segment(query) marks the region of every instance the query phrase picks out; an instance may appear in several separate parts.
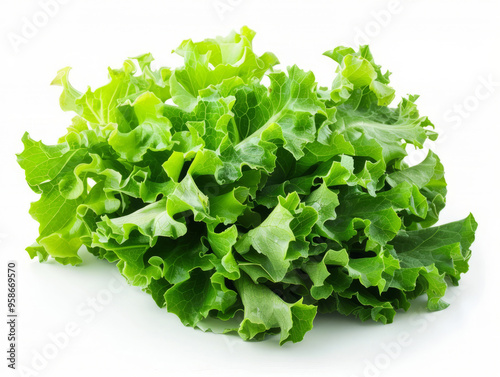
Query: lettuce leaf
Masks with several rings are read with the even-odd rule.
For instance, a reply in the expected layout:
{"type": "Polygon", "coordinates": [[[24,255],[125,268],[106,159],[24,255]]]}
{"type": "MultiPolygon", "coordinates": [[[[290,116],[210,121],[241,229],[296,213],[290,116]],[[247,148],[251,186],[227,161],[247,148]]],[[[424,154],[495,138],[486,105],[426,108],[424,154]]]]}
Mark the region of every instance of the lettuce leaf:
{"type": "Polygon", "coordinates": [[[62,86],[61,108],[76,115],[57,145],[47,145],[23,135],[24,150],[16,156],[30,188],[41,196],[31,207],[30,214],[40,223],[38,239],[27,250],[30,257],[73,265],[81,263],[83,249],[115,265],[128,282],[150,294],[158,306],[176,314],[184,325],[221,333],[234,332],[247,340],[279,334],[281,344],[300,341],[311,328],[317,312],[335,312],[390,324],[399,309],[408,310],[412,299],[427,294],[429,310],[441,310],[448,305],[443,299],[448,283],[456,285],[468,266],[477,225],[472,215],[455,222],[436,226],[447,195],[444,170],[438,156],[431,150],[423,162],[411,167],[405,161],[408,145],[421,149],[427,139],[436,139],[432,124],[416,107],[418,96],[410,95],[391,107],[395,94],[388,76],[375,61],[367,45],[357,50],[341,46],[324,54],[339,64],[329,88],[317,86],[314,74],[293,66],[281,71],[274,68],[279,62],[272,53],[256,54],[252,47],[255,32],[245,27],[239,32],[198,42],[186,40],[174,51],[184,59],[182,67],[154,69],[151,53],[126,60],[120,69],[109,69],[109,83],[94,90],[79,91],[69,83],[69,68],[61,69],[52,84],[62,86]]]}

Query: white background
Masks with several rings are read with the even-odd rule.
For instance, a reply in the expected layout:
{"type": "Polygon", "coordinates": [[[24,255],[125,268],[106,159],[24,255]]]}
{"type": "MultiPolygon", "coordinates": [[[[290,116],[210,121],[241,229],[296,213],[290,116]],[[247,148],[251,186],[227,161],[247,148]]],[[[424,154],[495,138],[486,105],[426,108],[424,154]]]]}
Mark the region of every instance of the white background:
{"type": "MultiPolygon", "coordinates": [[[[35,372],[30,375],[55,377],[71,375],[161,376],[292,376],[319,374],[326,376],[452,376],[491,375],[496,371],[500,339],[498,278],[500,266],[498,177],[500,72],[500,10],[499,1],[403,1],[392,7],[388,1],[302,1],[280,0],[136,1],[68,0],[44,18],[40,1],[2,1],[0,8],[0,73],[1,164],[0,207],[0,302],[4,316],[6,296],[6,261],[17,260],[19,280],[19,363],[35,372]],[[303,69],[313,69],[320,84],[329,86],[335,65],[321,53],[341,44],[370,43],[377,62],[393,72],[392,82],[399,94],[420,93],[419,107],[437,126],[443,137],[433,146],[445,165],[449,190],[447,207],[442,213],[441,223],[462,218],[473,212],[479,224],[469,272],[463,277],[461,287],[449,290],[450,308],[435,314],[427,313],[421,300],[407,313],[398,314],[393,325],[365,323],[335,315],[319,317],[303,342],[279,347],[276,337],[263,342],[243,342],[237,337],[210,334],[182,326],[178,318],[157,307],[150,297],[136,288],[123,285],[114,266],[85,255],[83,265],[76,267],[31,261],[23,249],[37,237],[37,223],[28,216],[29,203],[38,197],[29,190],[13,154],[22,151],[21,136],[27,129],[34,139],[53,144],[63,133],[72,115],[58,109],[59,88],[48,86],[59,68],[72,65],[72,83],[78,88],[105,84],[108,64],[117,68],[125,58],[151,51],[161,65],[177,65],[181,60],[169,53],[185,38],[198,40],[227,33],[246,24],[258,32],[254,45],[256,52],[274,51],[284,66],[296,63],[303,69]],[[39,26],[33,35],[23,35],[23,26],[35,18],[39,26]],[[59,335],[69,327],[75,327],[66,341],[59,335]],[[25,39],[20,45],[11,42],[17,35],[25,39]],[[40,356],[47,352],[52,359],[43,361],[40,356]],[[98,303],[95,310],[89,304],[94,299],[98,303]],[[494,80],[490,88],[483,83],[494,80]],[[457,106],[465,108],[459,116],[457,106]]],[[[3,325],[0,329],[0,348],[5,356],[7,328],[3,325]]],[[[0,362],[0,375],[7,375],[4,355],[0,362]]]]}

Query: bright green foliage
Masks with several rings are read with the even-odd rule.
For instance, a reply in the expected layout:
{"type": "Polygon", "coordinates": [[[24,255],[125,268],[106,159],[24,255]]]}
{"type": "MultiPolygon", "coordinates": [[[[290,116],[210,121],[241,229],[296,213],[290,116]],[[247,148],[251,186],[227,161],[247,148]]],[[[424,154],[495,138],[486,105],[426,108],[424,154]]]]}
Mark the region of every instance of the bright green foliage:
{"type": "Polygon", "coordinates": [[[77,114],[65,135],[52,147],[23,136],[24,151],[18,155],[19,164],[25,171],[28,185],[42,197],[31,206],[30,214],[40,223],[38,240],[26,250],[42,262],[51,257],[64,264],[80,264],[79,250],[83,245],[94,255],[115,264],[128,282],[149,292],[157,304],[178,316],[183,324],[207,330],[238,333],[243,339],[262,339],[268,334],[280,334],[280,343],[300,341],[311,327],[317,311],[334,312],[390,323],[398,309],[408,310],[410,300],[426,293],[430,311],[448,306],[442,299],[449,281],[455,285],[466,270],[477,225],[471,215],[461,221],[433,227],[445,203],[446,184],[440,159],[431,151],[422,163],[409,167],[404,161],[408,144],[421,148],[427,138],[436,139],[431,122],[416,110],[416,96],[404,97],[396,107],[389,107],[396,94],[389,84],[389,72],[383,74],[366,45],[355,51],[341,46],[324,54],[339,64],[330,89],[317,87],[313,73],[293,66],[282,72],[272,69],[278,62],[273,54],[256,55],[251,48],[254,32],[244,27],[241,32],[199,42],[185,41],[174,51],[184,58],[183,67],[153,69],[150,53],[126,61],[120,70],[109,69],[110,82],[101,88],[79,92],[68,81],[69,67],[60,71],[53,83],[62,86],[61,108],[77,114]],[[262,84],[265,74],[270,80],[269,87],[262,84]]]}

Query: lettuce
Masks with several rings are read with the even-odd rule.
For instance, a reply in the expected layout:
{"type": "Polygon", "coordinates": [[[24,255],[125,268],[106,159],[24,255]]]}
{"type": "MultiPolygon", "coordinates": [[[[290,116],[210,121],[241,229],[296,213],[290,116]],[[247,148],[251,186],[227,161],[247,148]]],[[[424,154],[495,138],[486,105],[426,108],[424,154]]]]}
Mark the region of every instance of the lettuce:
{"type": "Polygon", "coordinates": [[[25,171],[28,184],[41,198],[31,205],[30,214],[40,223],[38,240],[26,250],[43,262],[50,257],[63,264],[79,265],[82,246],[97,257],[114,263],[129,283],[149,293],[158,305],[177,315],[185,325],[218,332],[236,332],[244,339],[261,339],[270,334],[280,334],[280,343],[300,341],[312,326],[317,312],[336,312],[390,324],[397,310],[408,310],[411,300],[426,293],[430,311],[446,308],[444,296],[448,283],[456,284],[466,270],[477,225],[472,215],[453,223],[435,226],[445,202],[446,190],[443,167],[437,155],[432,152],[418,165],[408,166],[405,159],[408,144],[421,149],[425,141],[437,137],[428,118],[420,115],[415,104],[417,96],[404,97],[395,107],[389,107],[396,95],[389,85],[389,72],[382,73],[366,45],[357,50],[341,46],[324,54],[338,64],[331,88],[318,87],[313,74],[291,65],[285,72],[272,69],[279,62],[272,53],[256,54],[252,48],[254,32],[245,27],[240,32],[199,42],[185,41],[174,51],[185,60],[180,68],[153,68],[150,53],[125,61],[122,68],[109,70],[110,82],[97,90],[77,91],[68,80],[69,68],[61,69],[52,84],[62,86],[61,108],[76,114],[66,133],[56,145],[47,145],[23,135],[24,151],[18,155],[18,162],[25,171]],[[269,86],[262,84],[264,76],[269,77],[269,86]]]}

